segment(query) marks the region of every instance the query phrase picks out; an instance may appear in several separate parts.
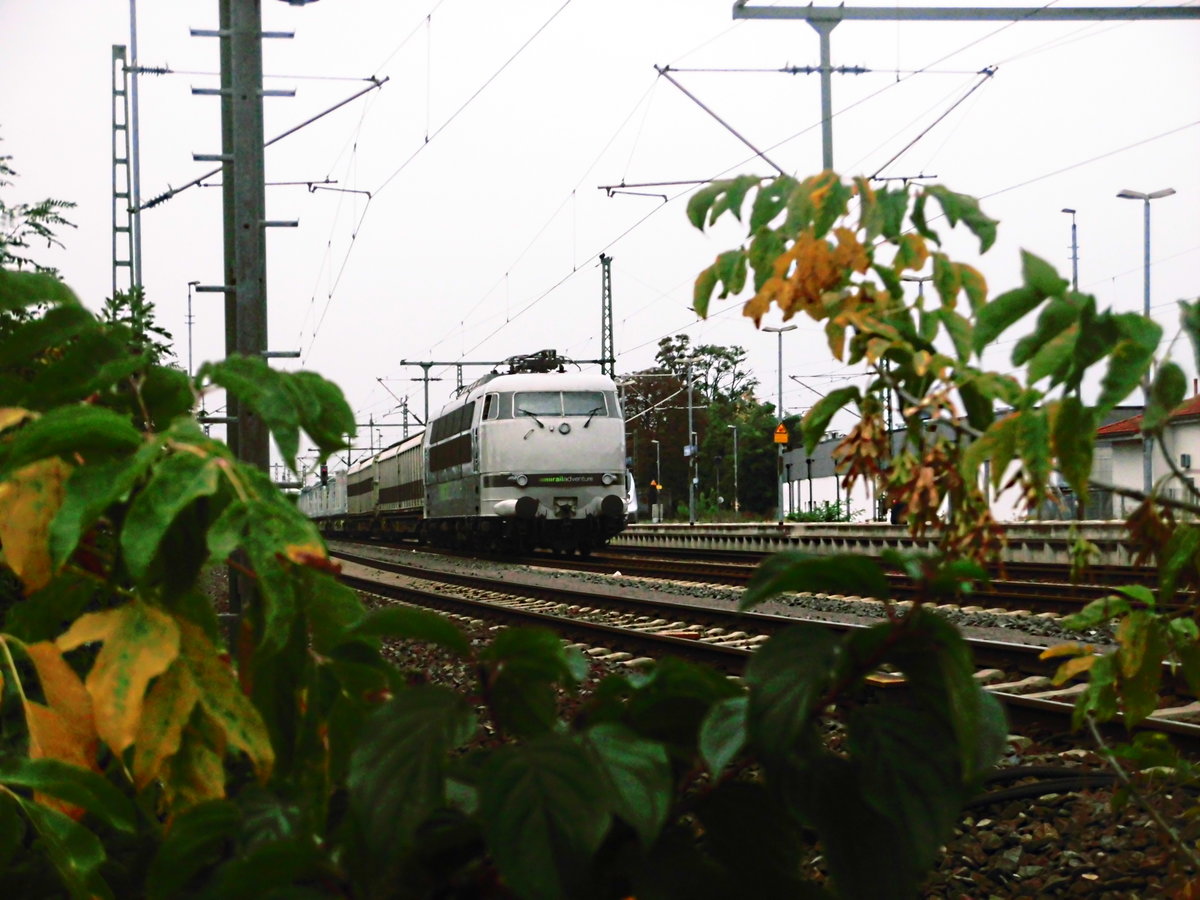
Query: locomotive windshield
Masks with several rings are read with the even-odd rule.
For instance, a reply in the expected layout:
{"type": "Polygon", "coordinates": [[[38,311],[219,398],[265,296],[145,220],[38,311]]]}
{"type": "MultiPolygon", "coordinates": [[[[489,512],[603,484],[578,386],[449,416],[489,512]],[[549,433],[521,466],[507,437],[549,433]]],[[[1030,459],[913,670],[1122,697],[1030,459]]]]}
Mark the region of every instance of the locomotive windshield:
{"type": "Polygon", "coordinates": [[[600,391],[572,391],[562,392],[520,392],[514,396],[514,408],[517,415],[538,416],[570,416],[591,417],[596,415],[607,416],[607,407],[604,393],[600,391]]]}

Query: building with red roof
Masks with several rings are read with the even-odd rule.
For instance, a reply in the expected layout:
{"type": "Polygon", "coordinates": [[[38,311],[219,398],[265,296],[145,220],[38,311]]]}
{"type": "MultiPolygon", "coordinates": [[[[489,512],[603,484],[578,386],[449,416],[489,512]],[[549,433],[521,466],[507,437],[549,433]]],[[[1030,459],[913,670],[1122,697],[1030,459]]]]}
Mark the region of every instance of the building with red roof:
{"type": "MultiPolygon", "coordinates": [[[[1193,488],[1200,476],[1200,393],[1196,393],[1173,411],[1164,430],[1163,446],[1156,446],[1152,459],[1152,477],[1156,485],[1162,483],[1162,494],[1168,498],[1181,499],[1187,495],[1187,488],[1174,473],[1168,459],[1193,488]]],[[[1092,477],[1099,481],[1139,490],[1143,487],[1143,444],[1141,430],[1143,415],[1139,413],[1107,424],[1097,430],[1092,477]]],[[[1125,517],[1137,504],[1136,500],[1114,497],[1114,516],[1125,517]]]]}

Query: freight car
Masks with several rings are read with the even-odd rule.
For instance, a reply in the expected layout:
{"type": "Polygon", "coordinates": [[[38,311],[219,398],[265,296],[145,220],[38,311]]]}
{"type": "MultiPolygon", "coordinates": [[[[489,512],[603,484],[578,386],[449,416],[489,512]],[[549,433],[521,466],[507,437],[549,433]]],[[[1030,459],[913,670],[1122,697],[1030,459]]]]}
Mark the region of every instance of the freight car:
{"type": "Polygon", "coordinates": [[[491,372],[450,399],[425,432],[404,440],[350,467],[346,474],[346,512],[315,515],[322,490],[305,490],[300,507],[315,518],[326,535],[381,538],[409,536],[438,545],[487,549],[548,547],[556,552],[589,552],[623,530],[629,503],[625,463],[624,422],[614,382],[605,375],[566,371],[570,363],[551,350],[509,360],[507,373],[491,372]]]}

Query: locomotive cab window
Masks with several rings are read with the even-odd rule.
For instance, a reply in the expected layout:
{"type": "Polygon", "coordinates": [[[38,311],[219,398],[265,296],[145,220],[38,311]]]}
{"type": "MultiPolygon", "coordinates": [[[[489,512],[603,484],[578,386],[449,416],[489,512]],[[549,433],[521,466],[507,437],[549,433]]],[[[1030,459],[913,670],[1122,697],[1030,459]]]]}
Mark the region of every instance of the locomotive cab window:
{"type": "Polygon", "coordinates": [[[599,391],[577,391],[563,393],[563,413],[567,416],[605,416],[607,412],[606,401],[603,393],[599,391]]]}
{"type": "Polygon", "coordinates": [[[500,418],[499,399],[499,395],[494,393],[485,395],[484,405],[482,415],[482,420],[493,420],[500,418]]]}
{"type": "Polygon", "coordinates": [[[575,391],[555,392],[521,392],[514,395],[514,413],[517,417],[524,416],[577,416],[581,417],[608,416],[608,408],[604,391],[575,391]]]}

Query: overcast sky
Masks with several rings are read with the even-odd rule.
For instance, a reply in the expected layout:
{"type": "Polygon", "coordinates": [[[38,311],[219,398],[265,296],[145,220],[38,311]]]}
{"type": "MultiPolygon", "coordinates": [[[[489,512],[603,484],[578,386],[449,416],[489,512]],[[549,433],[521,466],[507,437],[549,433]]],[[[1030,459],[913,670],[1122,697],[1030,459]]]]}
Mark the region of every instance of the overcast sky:
{"type": "MultiPolygon", "coordinates": [[[[394,393],[421,410],[421,386],[400,359],[492,360],[549,347],[579,359],[599,356],[601,252],[611,256],[619,372],[650,366],[659,337],[686,331],[695,341],[743,345],[768,398],[776,393],[776,336],[757,332],[732,303],[717,303],[707,323],[689,312],[694,275],[741,236],[732,226],[702,236],[685,221],[686,185],[643,188],[650,196],[606,195],[603,184],[681,181],[770,171],[770,167],[653,69],[656,63],[679,69],[674,77],[784,169],[803,177],[821,169],[818,77],[761,71],[818,64],[818,36],[806,22],[733,21],[730,0],[524,0],[518,4],[471,0],[325,0],[302,8],[263,0],[264,26],[297,36],[265,43],[267,88],[296,88],[295,99],[266,99],[266,137],[273,136],[359,91],[371,75],[389,83],[266,150],[268,181],[332,181],[342,191],[268,187],[268,219],[298,219],[301,227],[268,232],[270,349],[303,351],[303,365],[339,382],[360,419],[399,423],[394,393]]],[[[1078,211],[1080,287],[1122,311],[1142,310],[1143,205],[1115,197],[1119,189],[1178,191],[1152,203],[1152,305],[1170,337],[1178,333],[1175,300],[1200,293],[1200,21],[1100,23],[841,23],[832,34],[833,64],[871,70],[833,78],[835,169],[870,176],[943,114],[950,113],[881,174],[926,177],[982,198],[985,211],[1001,220],[1000,241],[979,263],[995,293],[1016,283],[1020,247],[1039,253],[1070,277],[1070,207],[1078,211]],[[990,65],[996,73],[955,107],[990,65]]],[[[129,4],[123,0],[0,0],[0,147],[21,175],[4,197],[13,203],[51,196],[78,202],[64,252],[40,253],[94,309],[111,292],[111,46],[129,43],[129,4]]],[[[208,170],[190,154],[219,152],[218,99],[190,93],[190,87],[216,87],[217,41],[189,37],[188,28],[216,27],[217,0],[142,1],[138,6],[139,62],[185,73],[141,78],[141,191],[147,199],[208,170]]],[[[220,189],[198,186],[143,214],[145,287],[187,365],[187,282],[222,282],[220,189]]],[[[798,413],[853,374],[830,361],[817,325],[796,319],[801,329],[784,336],[785,370],[784,406],[798,413]]],[[[196,363],[224,352],[220,295],[195,295],[193,344],[196,363]]],[[[434,409],[454,386],[454,370],[435,371],[434,409]]],[[[1012,342],[1001,342],[987,360],[1004,369],[1012,342]]],[[[958,259],[972,259],[971,243],[951,244],[958,259]]]]}

